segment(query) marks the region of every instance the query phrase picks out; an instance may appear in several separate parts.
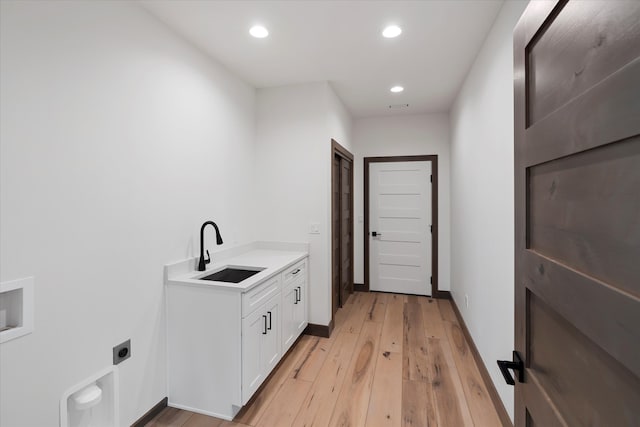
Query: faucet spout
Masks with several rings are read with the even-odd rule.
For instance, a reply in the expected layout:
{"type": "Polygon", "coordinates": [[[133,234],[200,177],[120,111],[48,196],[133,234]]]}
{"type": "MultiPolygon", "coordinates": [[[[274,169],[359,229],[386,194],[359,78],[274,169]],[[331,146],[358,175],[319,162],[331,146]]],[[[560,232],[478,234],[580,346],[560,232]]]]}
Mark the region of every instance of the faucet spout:
{"type": "Polygon", "coordinates": [[[224,244],[220,234],[219,229],[216,223],[212,221],[207,221],[201,226],[200,235],[200,256],[198,266],[198,271],[205,271],[206,267],[206,264],[210,264],[211,260],[208,249],[207,251],[206,249],[207,257],[206,259],[204,255],[205,250],[204,241],[204,231],[207,225],[211,225],[214,227],[216,234],[216,244],[219,245],[224,244]]]}

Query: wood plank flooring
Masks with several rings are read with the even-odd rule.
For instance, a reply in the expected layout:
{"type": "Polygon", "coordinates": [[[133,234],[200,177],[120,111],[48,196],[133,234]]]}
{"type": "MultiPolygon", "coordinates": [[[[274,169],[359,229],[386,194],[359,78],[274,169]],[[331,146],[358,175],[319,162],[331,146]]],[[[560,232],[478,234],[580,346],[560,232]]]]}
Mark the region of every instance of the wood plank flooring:
{"type": "Polygon", "coordinates": [[[146,426],[152,427],[321,427],[327,426],[408,427],[455,426],[497,427],[501,423],[449,301],[394,294],[356,292],[336,314],[334,331],[329,339],[303,335],[247,406],[231,422],[168,407],[146,426]]]}

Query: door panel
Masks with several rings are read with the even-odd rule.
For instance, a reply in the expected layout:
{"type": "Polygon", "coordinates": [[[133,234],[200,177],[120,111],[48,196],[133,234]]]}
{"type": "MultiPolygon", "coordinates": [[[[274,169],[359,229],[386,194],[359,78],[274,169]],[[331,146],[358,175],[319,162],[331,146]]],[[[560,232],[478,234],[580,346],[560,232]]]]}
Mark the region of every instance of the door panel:
{"type": "Polygon", "coordinates": [[[515,343],[526,367],[524,383],[516,383],[515,425],[636,425],[640,419],[640,251],[640,51],[640,3],[632,1],[560,1],[554,5],[548,2],[532,2],[519,22],[514,35],[515,82],[516,318],[515,343]]]}
{"type": "Polygon", "coordinates": [[[431,294],[430,278],[431,274],[431,161],[412,161],[410,162],[377,162],[369,164],[369,201],[370,231],[375,231],[377,235],[368,237],[370,241],[370,290],[427,295],[431,294]]]}
{"type": "Polygon", "coordinates": [[[632,373],[603,350],[539,297],[530,291],[528,301],[529,321],[531,345],[529,349],[528,361],[531,371],[530,375],[534,376],[558,408],[565,422],[570,426],[593,425],[631,426],[633,421],[629,416],[637,411],[636,407],[640,401],[640,379],[632,373]],[[576,355],[572,357],[557,357],[558,354],[576,355]],[[615,384],[615,394],[611,393],[611,384],[615,384]]]}
{"type": "Polygon", "coordinates": [[[293,327],[296,337],[303,332],[306,327],[307,323],[307,307],[308,303],[307,300],[306,281],[301,281],[296,284],[295,288],[298,289],[298,303],[294,305],[294,322],[293,327]]]}
{"type": "Polygon", "coordinates": [[[242,349],[243,353],[242,358],[242,386],[243,403],[246,403],[251,396],[258,388],[265,378],[263,366],[262,362],[263,358],[261,353],[262,349],[262,342],[265,330],[263,314],[262,310],[258,310],[242,320],[242,349]]]}
{"type": "Polygon", "coordinates": [[[280,313],[281,301],[281,296],[277,295],[266,303],[264,311],[267,316],[267,334],[263,336],[263,344],[262,353],[265,372],[270,372],[276,365],[280,359],[282,354],[281,341],[280,313]]]}
{"type": "Polygon", "coordinates": [[[640,331],[640,313],[637,298],[624,293],[571,269],[558,262],[540,256],[529,251],[521,257],[522,263],[520,281],[526,288],[548,302],[569,321],[600,346],[638,375],[640,371],[640,348],[629,344],[637,341],[640,331]]]}
{"type": "Polygon", "coordinates": [[[287,351],[293,343],[297,337],[295,334],[295,328],[296,294],[293,286],[291,284],[284,287],[282,295],[282,323],[283,345],[283,354],[287,351]]]}
{"type": "Polygon", "coordinates": [[[353,228],[354,224],[353,215],[353,158],[351,154],[337,143],[332,140],[332,248],[332,303],[333,313],[346,302],[354,287],[353,278],[353,228]]]}
{"type": "Polygon", "coordinates": [[[340,248],[341,271],[340,273],[341,279],[340,300],[342,305],[347,300],[349,295],[353,292],[353,281],[352,250],[353,246],[352,241],[352,232],[353,220],[351,212],[352,208],[351,202],[352,198],[352,162],[344,158],[340,158],[340,168],[341,172],[340,181],[340,248]]]}
{"type": "Polygon", "coordinates": [[[640,85],[640,57],[594,86],[582,95],[570,101],[552,114],[527,128],[519,148],[522,152],[522,160],[525,166],[533,166],[581,151],[624,139],[640,133],[640,103],[635,92],[628,88],[640,85]]]}
{"type": "Polygon", "coordinates": [[[549,27],[530,42],[526,51],[529,84],[528,88],[529,126],[575,97],[585,92],[589,88],[636,58],[640,55],[640,45],[629,43],[629,34],[640,32],[640,22],[636,18],[640,12],[640,1],[627,1],[623,7],[603,6],[603,2],[593,1],[571,1],[562,8],[549,27]]]}
{"type": "Polygon", "coordinates": [[[340,156],[334,155],[332,165],[332,254],[332,314],[335,314],[338,308],[342,306],[343,302],[340,297],[341,281],[340,282],[341,273],[340,264],[341,260],[340,241],[340,156]]]}
{"type": "Polygon", "coordinates": [[[628,140],[603,146],[529,168],[529,248],[549,258],[562,260],[564,264],[587,275],[606,282],[623,290],[640,293],[640,247],[636,240],[640,235],[640,173],[636,173],[640,160],[640,139],[636,137],[628,140]],[[617,214],[612,222],[612,212],[617,214]]]}
{"type": "Polygon", "coordinates": [[[392,229],[398,232],[410,232],[422,226],[422,218],[412,218],[409,216],[405,216],[402,221],[398,221],[394,218],[389,216],[379,218],[378,225],[379,229],[385,229],[389,230],[392,229]]]}

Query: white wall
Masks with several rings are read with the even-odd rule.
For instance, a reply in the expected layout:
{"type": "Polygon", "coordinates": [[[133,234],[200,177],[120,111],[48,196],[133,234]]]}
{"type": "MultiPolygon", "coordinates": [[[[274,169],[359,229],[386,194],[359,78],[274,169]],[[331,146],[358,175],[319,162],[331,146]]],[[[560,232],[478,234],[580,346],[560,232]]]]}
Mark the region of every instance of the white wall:
{"type": "MultiPolygon", "coordinates": [[[[352,152],[352,134],[353,120],[350,114],[340,99],[336,94],[330,84],[329,84],[326,91],[328,106],[328,126],[330,137],[335,140],[345,148],[352,152]]],[[[331,198],[331,189],[329,184],[329,198],[331,198]]],[[[329,218],[331,209],[329,205],[329,218]]],[[[329,168],[331,169],[331,164],[329,164],[329,168]]]]}
{"type": "Polygon", "coordinates": [[[257,90],[256,156],[255,179],[257,209],[256,222],[258,240],[308,241],[310,245],[310,322],[326,326],[331,320],[331,254],[330,235],[331,137],[350,148],[351,118],[327,82],[323,82],[257,90]],[[310,223],[318,223],[320,234],[309,234],[310,223]]]}
{"type": "Polygon", "coordinates": [[[166,395],[162,265],[194,255],[199,250],[198,227],[206,219],[216,220],[227,243],[253,240],[253,152],[255,91],[177,37],[137,5],[129,2],[1,2],[0,38],[1,170],[0,189],[1,281],[35,275],[35,333],[0,345],[0,426],[57,426],[59,398],[66,389],[112,363],[112,346],[132,338],[132,357],[120,365],[121,425],[129,425],[166,395]]]}
{"type": "Polygon", "coordinates": [[[514,326],[514,273],[513,124],[513,78],[512,31],[527,2],[507,1],[504,5],[493,27],[468,75],[451,111],[452,140],[451,144],[452,214],[452,276],[451,291],[508,412],[513,418],[513,387],[506,385],[496,365],[496,360],[510,358],[513,348],[514,326]],[[469,308],[465,304],[465,295],[469,295],[469,308]]]}
{"type": "Polygon", "coordinates": [[[439,239],[438,249],[439,290],[450,290],[450,231],[449,218],[450,214],[449,155],[449,119],[447,114],[430,114],[428,115],[410,115],[364,118],[355,120],[353,133],[354,147],[354,196],[355,223],[354,230],[354,248],[355,252],[354,267],[354,283],[364,283],[364,225],[363,221],[364,211],[364,182],[363,167],[364,157],[418,155],[438,155],[439,239]]]}

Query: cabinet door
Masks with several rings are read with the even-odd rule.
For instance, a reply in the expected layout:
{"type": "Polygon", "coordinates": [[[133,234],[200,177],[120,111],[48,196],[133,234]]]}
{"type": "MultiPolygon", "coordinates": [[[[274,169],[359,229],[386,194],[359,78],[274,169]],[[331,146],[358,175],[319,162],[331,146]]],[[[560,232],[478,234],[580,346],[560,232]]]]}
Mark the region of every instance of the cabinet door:
{"type": "Polygon", "coordinates": [[[267,326],[267,317],[264,311],[260,309],[244,319],[242,325],[242,396],[243,404],[246,403],[261,384],[266,376],[264,366],[262,352],[263,344],[268,333],[267,326]]]}
{"type": "Polygon", "coordinates": [[[280,360],[282,353],[281,328],[282,330],[281,319],[281,296],[277,295],[269,300],[265,305],[263,312],[267,317],[267,334],[262,336],[262,350],[263,363],[265,375],[268,375],[280,360]]]}
{"type": "Polygon", "coordinates": [[[298,303],[294,307],[293,324],[294,336],[294,340],[303,332],[307,325],[307,308],[308,304],[307,297],[307,286],[305,281],[301,281],[294,286],[295,292],[298,296],[298,303]]]}
{"type": "Polygon", "coordinates": [[[283,292],[282,303],[282,318],[283,354],[287,351],[295,341],[297,337],[296,332],[296,321],[294,320],[297,297],[297,291],[295,287],[291,286],[286,286],[283,292]]]}

